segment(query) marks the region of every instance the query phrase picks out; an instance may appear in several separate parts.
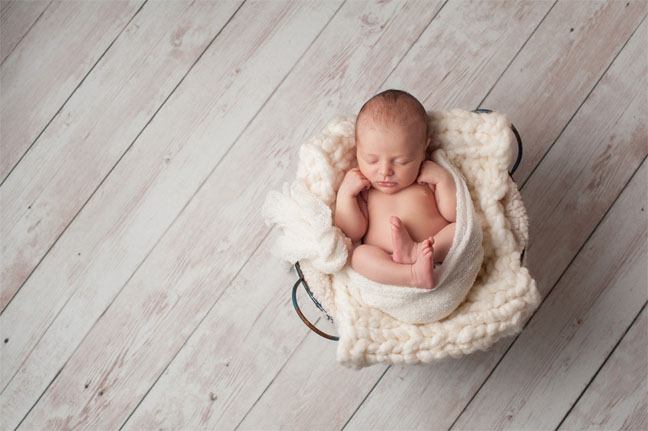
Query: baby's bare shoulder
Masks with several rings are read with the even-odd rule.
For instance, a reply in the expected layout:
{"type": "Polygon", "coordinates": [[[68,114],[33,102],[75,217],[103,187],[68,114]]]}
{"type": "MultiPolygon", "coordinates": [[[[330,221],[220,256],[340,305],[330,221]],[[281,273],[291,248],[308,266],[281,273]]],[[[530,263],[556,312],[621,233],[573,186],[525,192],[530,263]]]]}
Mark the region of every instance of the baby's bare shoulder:
{"type": "Polygon", "coordinates": [[[446,170],[448,170],[442,166],[438,163],[432,160],[426,160],[422,163],[428,163],[433,167],[437,169],[446,170]]]}

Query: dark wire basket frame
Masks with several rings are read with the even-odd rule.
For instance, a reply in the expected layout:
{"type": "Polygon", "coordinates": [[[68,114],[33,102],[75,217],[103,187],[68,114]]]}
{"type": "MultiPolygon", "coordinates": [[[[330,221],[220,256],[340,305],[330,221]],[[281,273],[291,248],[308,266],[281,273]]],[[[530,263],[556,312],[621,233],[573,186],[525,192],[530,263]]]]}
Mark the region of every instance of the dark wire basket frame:
{"type": "MultiPolygon", "coordinates": [[[[314,296],[305,279],[302,271],[298,260],[294,265],[294,266],[299,278],[294,284],[292,290],[292,302],[296,312],[306,326],[308,326],[312,331],[325,338],[335,341],[339,340],[339,337],[328,334],[322,331],[309,321],[302,312],[297,302],[297,289],[300,284],[303,285],[307,293],[318,309],[323,312],[328,320],[333,322],[332,318],[326,311],[314,296]]],[[[511,128],[516,138],[518,150],[517,158],[509,174],[512,180],[512,175],[517,169],[521,161],[523,153],[522,141],[516,128],[511,123],[511,128]]],[[[491,113],[492,110],[480,108],[472,111],[478,113],[491,113]]],[[[522,263],[525,253],[525,249],[523,249],[520,259],[522,263]]]]}

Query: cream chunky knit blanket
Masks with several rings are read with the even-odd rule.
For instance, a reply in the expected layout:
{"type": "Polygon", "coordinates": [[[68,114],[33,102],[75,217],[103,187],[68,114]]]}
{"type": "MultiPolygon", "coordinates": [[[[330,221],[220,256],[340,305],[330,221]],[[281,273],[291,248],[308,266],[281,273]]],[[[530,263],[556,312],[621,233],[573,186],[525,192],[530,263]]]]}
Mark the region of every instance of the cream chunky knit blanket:
{"type": "Polygon", "coordinates": [[[377,363],[428,363],[448,356],[456,357],[489,347],[502,337],[520,332],[524,322],[541,301],[534,281],[520,262],[520,255],[528,240],[527,215],[517,188],[506,172],[513,158],[513,136],[508,119],[496,112],[485,114],[454,110],[449,112],[429,112],[430,132],[436,145],[443,150],[432,153],[433,159],[463,177],[473,209],[465,213],[479,222],[482,247],[463,247],[476,252],[469,258],[483,260],[477,275],[460,274],[471,267],[456,262],[444,277],[475,280],[466,295],[458,283],[429,292],[415,300],[401,296],[390,300],[379,295],[383,287],[399,293],[412,292],[412,288],[378,285],[355,272],[348,264],[353,245],[340,229],[332,225],[336,193],[347,170],[355,167],[354,118],[338,118],[329,123],[323,132],[300,147],[297,177],[291,184],[284,183],[282,192],[270,191],[262,209],[267,225],[276,224],[281,229],[273,253],[279,258],[292,264],[298,261],[311,290],[335,321],[339,336],[336,359],[345,366],[358,368],[377,363]],[[375,289],[367,290],[367,282],[375,289]],[[454,295],[446,294],[454,287],[454,295]]]}

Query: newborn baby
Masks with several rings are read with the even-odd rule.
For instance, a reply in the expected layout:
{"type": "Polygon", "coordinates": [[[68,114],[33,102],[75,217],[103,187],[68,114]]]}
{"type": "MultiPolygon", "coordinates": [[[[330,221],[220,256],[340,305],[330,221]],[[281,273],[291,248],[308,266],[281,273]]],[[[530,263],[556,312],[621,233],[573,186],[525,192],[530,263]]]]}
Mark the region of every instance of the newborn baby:
{"type": "Polygon", "coordinates": [[[364,104],[357,117],[355,130],[357,166],[347,172],[337,193],[334,222],[356,245],[352,252],[351,265],[355,271],[376,282],[428,289],[434,289],[436,285],[434,262],[441,263],[451,247],[455,231],[456,195],[455,184],[449,172],[436,163],[426,159],[426,153],[431,140],[428,136],[428,119],[425,110],[419,101],[408,93],[398,90],[387,90],[373,97],[364,104]]]}

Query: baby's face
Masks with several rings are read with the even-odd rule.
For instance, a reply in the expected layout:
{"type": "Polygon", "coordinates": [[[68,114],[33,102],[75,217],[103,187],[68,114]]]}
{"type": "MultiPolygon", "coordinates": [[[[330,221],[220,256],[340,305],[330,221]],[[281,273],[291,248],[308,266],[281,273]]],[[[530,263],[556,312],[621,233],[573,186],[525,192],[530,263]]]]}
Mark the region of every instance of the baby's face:
{"type": "Polygon", "coordinates": [[[421,164],[425,158],[425,149],[428,142],[414,127],[410,128],[395,126],[372,126],[364,125],[358,129],[356,148],[356,152],[359,169],[364,176],[371,181],[372,187],[389,194],[395,193],[407,187],[416,181],[421,164]],[[380,184],[385,181],[391,184],[380,184]]]}

